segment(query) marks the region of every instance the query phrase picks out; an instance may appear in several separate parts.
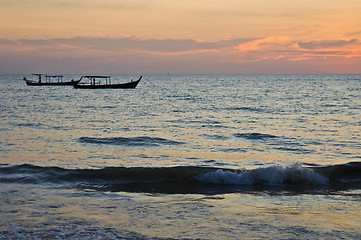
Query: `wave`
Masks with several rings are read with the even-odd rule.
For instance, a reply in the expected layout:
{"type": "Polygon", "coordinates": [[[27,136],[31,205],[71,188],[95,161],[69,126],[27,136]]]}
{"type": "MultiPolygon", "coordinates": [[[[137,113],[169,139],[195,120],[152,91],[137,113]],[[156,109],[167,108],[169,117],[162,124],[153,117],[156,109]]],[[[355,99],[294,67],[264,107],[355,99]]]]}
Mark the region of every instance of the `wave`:
{"type": "Polygon", "coordinates": [[[55,184],[73,188],[89,189],[108,192],[135,192],[181,194],[213,194],[252,191],[284,191],[301,192],[305,191],[361,189],[361,162],[353,162],[345,164],[322,167],[303,167],[300,163],[287,166],[274,165],[267,167],[261,167],[249,170],[245,169],[230,169],[206,167],[186,166],[156,168],[136,167],[129,168],[121,167],[108,167],[100,169],[66,169],[58,167],[43,167],[26,164],[22,165],[0,165],[0,183],[36,184],[55,184]]]}
{"type": "Polygon", "coordinates": [[[245,133],[237,133],[233,135],[234,137],[238,138],[242,138],[248,140],[253,141],[267,145],[271,147],[276,150],[285,151],[291,152],[295,154],[307,154],[314,153],[314,150],[313,150],[305,148],[303,147],[308,145],[301,142],[303,141],[298,140],[295,138],[284,137],[274,135],[255,132],[249,132],[245,133]]]}
{"type": "Polygon", "coordinates": [[[200,177],[200,180],[209,183],[221,184],[244,185],[266,185],[270,186],[293,185],[311,185],[315,186],[320,185],[326,185],[329,183],[327,177],[318,174],[312,170],[307,168],[303,168],[300,164],[296,164],[289,166],[280,166],[276,165],[265,168],[260,168],[253,170],[233,171],[219,170],[205,174],[200,177]]]}
{"type": "Polygon", "coordinates": [[[256,133],[238,133],[233,135],[238,138],[243,138],[251,140],[262,140],[272,138],[278,138],[277,136],[268,134],[256,133]]]}
{"type": "Polygon", "coordinates": [[[223,110],[236,111],[248,111],[261,112],[265,111],[263,109],[250,107],[227,107],[222,109],[225,109],[223,110]]]}
{"type": "Polygon", "coordinates": [[[83,137],[79,138],[79,141],[84,143],[99,144],[121,145],[126,146],[146,146],[151,147],[163,145],[175,145],[184,144],[183,142],[175,141],[162,138],[154,137],[148,137],[144,136],[142,137],[132,137],[128,138],[122,137],[107,137],[103,138],[83,137]]]}

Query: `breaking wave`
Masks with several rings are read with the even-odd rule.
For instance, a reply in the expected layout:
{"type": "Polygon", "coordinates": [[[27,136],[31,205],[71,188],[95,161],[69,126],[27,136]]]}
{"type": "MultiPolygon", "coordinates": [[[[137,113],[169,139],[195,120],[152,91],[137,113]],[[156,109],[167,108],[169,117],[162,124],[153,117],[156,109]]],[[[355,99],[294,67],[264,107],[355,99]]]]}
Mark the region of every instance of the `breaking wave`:
{"type": "Polygon", "coordinates": [[[218,168],[186,166],[156,168],[134,167],[130,168],[120,167],[108,167],[100,169],[67,169],[56,167],[43,167],[26,164],[22,165],[0,165],[0,182],[5,183],[36,184],[57,184],[72,188],[91,189],[96,191],[125,192],[165,193],[174,194],[212,194],[251,191],[262,191],[266,190],[279,191],[292,191],[296,192],[308,190],[316,191],[320,190],[361,189],[361,162],[353,162],[345,164],[322,167],[304,167],[300,164],[295,164],[288,166],[281,166],[277,165],[248,170],[243,168],[238,170],[218,168]]]}
{"type": "Polygon", "coordinates": [[[236,172],[234,171],[228,171],[220,169],[214,172],[210,172],[200,176],[200,180],[204,182],[217,184],[222,183],[222,184],[243,185],[266,185],[270,186],[291,185],[301,184],[302,185],[325,185],[329,183],[328,178],[317,173],[311,169],[302,167],[301,164],[296,164],[289,166],[279,166],[277,165],[264,168],[260,168],[252,170],[245,170],[236,172]]]}

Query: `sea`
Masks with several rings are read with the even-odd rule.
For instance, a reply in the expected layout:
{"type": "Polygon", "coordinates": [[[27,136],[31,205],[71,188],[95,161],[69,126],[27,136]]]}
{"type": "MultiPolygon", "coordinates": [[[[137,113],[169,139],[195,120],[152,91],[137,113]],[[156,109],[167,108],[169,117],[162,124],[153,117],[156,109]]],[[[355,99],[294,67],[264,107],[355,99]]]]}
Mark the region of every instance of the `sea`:
{"type": "MultiPolygon", "coordinates": [[[[75,89],[71,86],[28,86],[21,79],[32,75],[3,75],[0,80],[0,239],[361,239],[361,75],[144,75],[136,89],[75,89]]],[[[112,75],[112,83],[127,82],[141,75],[112,75]]],[[[65,80],[78,79],[81,75],[64,75],[65,80]]]]}

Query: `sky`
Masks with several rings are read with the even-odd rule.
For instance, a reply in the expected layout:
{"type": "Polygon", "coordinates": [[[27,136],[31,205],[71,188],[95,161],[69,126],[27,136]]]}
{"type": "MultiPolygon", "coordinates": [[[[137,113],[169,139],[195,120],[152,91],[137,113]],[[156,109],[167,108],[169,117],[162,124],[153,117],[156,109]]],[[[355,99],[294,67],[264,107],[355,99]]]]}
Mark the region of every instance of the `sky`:
{"type": "Polygon", "coordinates": [[[21,74],[38,72],[57,74],[230,74],[356,74],[361,74],[361,0],[355,0],[193,0],[173,1],[169,0],[0,0],[0,73],[6,74],[17,73],[21,74]]]}

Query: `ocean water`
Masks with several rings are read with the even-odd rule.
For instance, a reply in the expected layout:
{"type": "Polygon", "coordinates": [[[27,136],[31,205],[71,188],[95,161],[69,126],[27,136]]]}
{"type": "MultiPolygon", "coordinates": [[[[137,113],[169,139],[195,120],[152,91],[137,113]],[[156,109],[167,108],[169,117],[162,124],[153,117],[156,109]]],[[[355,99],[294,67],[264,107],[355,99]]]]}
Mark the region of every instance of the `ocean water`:
{"type": "MultiPolygon", "coordinates": [[[[27,86],[22,80],[23,75],[0,75],[0,134],[0,239],[361,239],[361,75],[145,75],[136,89],[74,89],[70,86],[27,86]]],[[[113,75],[112,82],[124,82],[140,77],[137,75],[113,75]]],[[[81,76],[69,75],[65,79],[77,78],[81,76]]]]}

